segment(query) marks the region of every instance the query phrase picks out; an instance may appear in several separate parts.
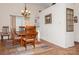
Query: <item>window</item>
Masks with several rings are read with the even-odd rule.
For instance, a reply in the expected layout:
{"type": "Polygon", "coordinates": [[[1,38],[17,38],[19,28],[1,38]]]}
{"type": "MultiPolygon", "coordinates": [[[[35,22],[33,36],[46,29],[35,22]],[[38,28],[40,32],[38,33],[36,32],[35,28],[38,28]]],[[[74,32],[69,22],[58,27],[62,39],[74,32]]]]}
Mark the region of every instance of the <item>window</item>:
{"type": "Polygon", "coordinates": [[[19,26],[24,26],[25,25],[25,21],[23,17],[17,16],[16,19],[16,31],[19,31],[19,26]]]}
{"type": "Polygon", "coordinates": [[[66,9],[66,31],[69,32],[73,32],[74,30],[74,20],[73,22],[74,18],[74,13],[73,9],[67,8],[66,9]]]}

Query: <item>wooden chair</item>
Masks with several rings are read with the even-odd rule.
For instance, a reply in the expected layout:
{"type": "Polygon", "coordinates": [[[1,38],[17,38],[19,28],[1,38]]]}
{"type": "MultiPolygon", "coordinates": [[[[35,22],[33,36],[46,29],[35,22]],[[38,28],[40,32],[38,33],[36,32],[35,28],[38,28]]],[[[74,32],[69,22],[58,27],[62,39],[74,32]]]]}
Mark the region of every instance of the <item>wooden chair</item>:
{"type": "Polygon", "coordinates": [[[17,45],[15,44],[19,43],[21,37],[17,35],[16,30],[17,29],[12,29],[11,32],[11,38],[13,41],[12,40],[13,45],[17,45]]]}
{"type": "Polygon", "coordinates": [[[26,37],[24,39],[23,37],[24,45],[27,49],[27,44],[32,44],[35,49],[35,42],[37,34],[36,29],[36,27],[34,26],[26,26],[26,37]]]}
{"type": "Polygon", "coordinates": [[[9,26],[3,26],[2,29],[1,39],[3,42],[3,39],[6,35],[8,38],[8,40],[10,35],[9,32],[9,26]]]}
{"type": "Polygon", "coordinates": [[[23,26],[19,26],[19,32],[21,32],[25,31],[25,27],[23,26]]]}

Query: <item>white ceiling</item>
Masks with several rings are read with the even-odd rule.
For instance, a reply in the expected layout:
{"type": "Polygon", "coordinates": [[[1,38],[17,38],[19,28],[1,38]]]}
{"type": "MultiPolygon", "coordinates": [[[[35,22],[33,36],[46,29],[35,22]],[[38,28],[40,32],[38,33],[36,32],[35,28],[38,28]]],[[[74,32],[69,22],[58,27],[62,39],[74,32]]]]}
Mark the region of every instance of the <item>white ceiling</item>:
{"type": "MultiPolygon", "coordinates": [[[[51,6],[52,3],[26,3],[28,6],[28,4],[35,5],[39,5],[45,8],[45,9],[51,6]]],[[[0,3],[0,6],[7,6],[11,4],[13,5],[15,4],[9,3],[0,3]]],[[[21,4],[24,5],[24,3],[21,4]]],[[[14,3],[17,4],[19,3],[14,3]]]]}
{"type": "Polygon", "coordinates": [[[46,8],[50,7],[52,3],[32,3],[30,4],[38,5],[42,6],[46,8]]]}
{"type": "Polygon", "coordinates": [[[38,3],[39,5],[47,7],[51,6],[52,3],[38,3]]]}

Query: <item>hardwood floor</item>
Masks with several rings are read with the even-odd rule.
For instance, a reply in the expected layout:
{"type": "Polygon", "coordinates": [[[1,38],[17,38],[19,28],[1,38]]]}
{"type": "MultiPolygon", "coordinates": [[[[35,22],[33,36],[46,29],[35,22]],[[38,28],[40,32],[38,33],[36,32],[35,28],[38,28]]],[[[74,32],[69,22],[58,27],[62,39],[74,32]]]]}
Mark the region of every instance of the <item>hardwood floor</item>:
{"type": "MultiPolygon", "coordinates": [[[[35,48],[35,49],[32,49],[33,55],[79,55],[79,43],[75,42],[75,46],[71,47],[71,48],[61,48],[62,47],[57,46],[46,41],[43,40],[42,39],[40,43],[37,43],[37,44],[41,44],[41,42],[48,45],[48,46],[51,46],[45,49],[42,49],[42,48],[35,48]],[[46,49],[47,49],[47,50],[46,49]],[[45,50],[46,50],[46,51],[45,50]],[[41,51],[41,52],[40,52],[41,51]]],[[[0,41],[0,55],[5,55],[3,54],[4,51],[7,54],[8,51],[11,51],[11,49],[8,49],[8,48],[4,47],[4,43],[1,43],[1,41],[0,41]]],[[[15,51],[15,49],[13,47],[12,50],[14,50],[15,51]]]]}
{"type": "Polygon", "coordinates": [[[79,43],[77,42],[75,42],[75,46],[68,48],[62,48],[58,46],[55,45],[48,42],[45,42],[50,45],[51,44],[52,48],[51,50],[38,54],[39,55],[79,55],[79,43]]]}

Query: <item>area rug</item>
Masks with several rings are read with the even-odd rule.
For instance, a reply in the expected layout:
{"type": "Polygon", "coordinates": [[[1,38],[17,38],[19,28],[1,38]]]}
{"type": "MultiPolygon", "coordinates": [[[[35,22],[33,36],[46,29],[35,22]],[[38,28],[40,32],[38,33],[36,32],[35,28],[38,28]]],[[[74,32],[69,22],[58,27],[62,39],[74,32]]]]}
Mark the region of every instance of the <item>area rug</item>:
{"type": "Polygon", "coordinates": [[[32,55],[41,53],[45,52],[49,50],[51,50],[51,46],[44,43],[36,44],[34,49],[32,45],[28,45],[27,48],[27,50],[25,47],[21,47],[18,45],[12,46],[11,42],[10,44],[11,41],[6,41],[5,44],[5,48],[7,48],[7,50],[4,50],[2,54],[5,55],[32,55]]]}

